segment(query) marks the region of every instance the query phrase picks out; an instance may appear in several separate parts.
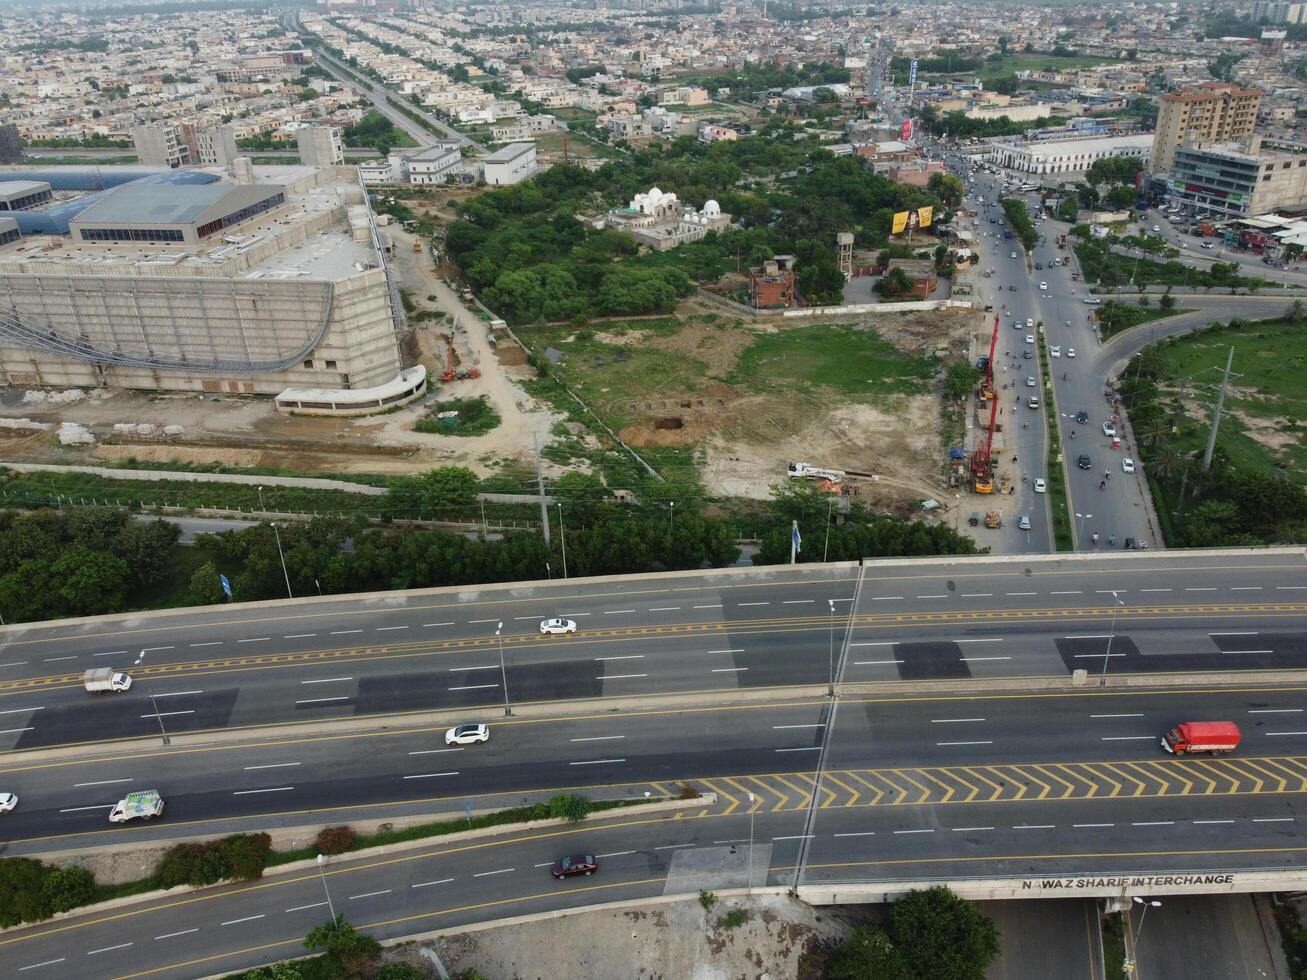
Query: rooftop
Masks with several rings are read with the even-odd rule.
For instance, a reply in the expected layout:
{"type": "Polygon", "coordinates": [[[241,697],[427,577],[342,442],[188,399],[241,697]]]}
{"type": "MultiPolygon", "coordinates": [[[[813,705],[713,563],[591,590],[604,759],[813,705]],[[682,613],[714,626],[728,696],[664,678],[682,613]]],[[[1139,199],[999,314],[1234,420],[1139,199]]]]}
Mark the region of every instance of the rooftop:
{"type": "Polygon", "coordinates": [[[28,180],[6,180],[0,182],[0,197],[6,198],[28,194],[50,189],[50,185],[44,181],[28,180]]]}
{"type": "Polygon", "coordinates": [[[124,185],[114,189],[75,218],[76,224],[177,225],[203,224],[261,200],[282,189],[278,187],[263,185],[236,185],[215,183],[204,185],[124,185]]]}
{"type": "Polygon", "coordinates": [[[535,149],[535,144],[527,142],[509,144],[482,158],[483,164],[499,164],[512,162],[521,156],[535,149]]]}

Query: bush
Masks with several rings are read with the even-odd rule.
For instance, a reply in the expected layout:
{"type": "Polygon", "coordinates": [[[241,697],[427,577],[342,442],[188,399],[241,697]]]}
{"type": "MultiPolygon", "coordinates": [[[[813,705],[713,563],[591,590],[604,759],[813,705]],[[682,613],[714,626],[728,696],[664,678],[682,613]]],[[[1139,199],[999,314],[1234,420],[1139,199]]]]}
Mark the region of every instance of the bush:
{"type": "Polygon", "coordinates": [[[701,889],[699,893],[699,902],[705,911],[709,911],[717,901],[715,894],[705,889],[701,889]]]}
{"type": "Polygon", "coordinates": [[[46,869],[38,860],[25,858],[0,858],[0,927],[9,927],[25,922],[35,922],[47,918],[51,912],[43,885],[46,869]]]}
{"type": "Polygon", "coordinates": [[[326,959],[336,968],[336,972],[346,977],[371,977],[375,973],[381,950],[379,942],[370,936],[361,933],[341,915],[320,925],[309,932],[304,941],[305,947],[311,950],[322,950],[326,959]]]}
{"type": "Polygon", "coordinates": [[[588,798],[577,794],[564,793],[555,795],[548,801],[548,809],[550,817],[557,819],[563,819],[571,823],[578,823],[584,820],[593,806],[588,798]]]}
{"type": "Polygon", "coordinates": [[[160,888],[169,888],[192,883],[193,870],[204,850],[204,846],[197,843],[187,842],[172,846],[163,854],[156,865],[154,876],[160,888]]]}
{"type": "Polygon", "coordinates": [[[318,853],[329,856],[342,854],[350,850],[357,835],[353,828],[348,826],[325,827],[318,833],[315,842],[318,853]]]}
{"type": "Polygon", "coordinates": [[[261,878],[271,850],[271,837],[266,833],[232,835],[219,842],[218,851],[226,867],[226,877],[235,880],[255,880],[261,878]]]}
{"type": "Polygon", "coordinates": [[[739,927],[749,920],[750,914],[747,910],[741,909],[735,909],[730,911],[723,916],[719,917],[716,924],[719,929],[731,930],[739,927]]]}
{"type": "Polygon", "coordinates": [[[95,892],[95,882],[93,874],[85,868],[73,866],[51,869],[47,875],[43,884],[46,901],[52,913],[68,911],[76,907],[87,904],[93,899],[95,892]]]}

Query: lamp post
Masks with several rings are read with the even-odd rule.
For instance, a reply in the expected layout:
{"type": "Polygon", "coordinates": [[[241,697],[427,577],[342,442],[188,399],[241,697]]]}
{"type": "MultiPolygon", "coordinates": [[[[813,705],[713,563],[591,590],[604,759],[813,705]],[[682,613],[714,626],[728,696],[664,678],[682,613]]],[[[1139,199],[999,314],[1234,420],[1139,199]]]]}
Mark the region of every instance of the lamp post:
{"type": "Polygon", "coordinates": [[[504,693],[504,706],[505,716],[511,716],[511,709],[509,701],[509,694],[507,685],[505,664],[502,641],[502,631],[503,625],[502,621],[498,623],[495,634],[497,640],[501,670],[501,681],[504,693]]]}
{"type": "Polygon", "coordinates": [[[563,573],[565,579],[568,578],[566,552],[565,535],[561,502],[557,504],[559,515],[559,534],[562,551],[563,573]]]}
{"type": "MultiPolygon", "coordinates": [[[[1137,960],[1137,951],[1148,909],[1154,907],[1161,907],[1162,903],[1157,900],[1148,901],[1137,897],[1133,897],[1133,903],[1145,906],[1140,921],[1139,928],[1134,934],[1134,938],[1131,944],[1132,950],[1136,955],[1127,957],[1124,961],[1122,967],[1124,973],[1128,974],[1134,971],[1137,960]]],[[[1126,910],[1127,917],[1131,910],[1126,910]]]]}
{"type": "Polygon", "coordinates": [[[262,496],[262,491],[263,487],[261,485],[256,487],[258,494],[260,512],[264,510],[264,504],[262,496]]]}
{"type": "Polygon", "coordinates": [[[275,537],[283,571],[286,586],[289,598],[294,598],[284,557],[284,554],[280,540],[278,526],[276,522],[271,522],[275,537]]]}
{"type": "Polygon", "coordinates": [[[750,819],[749,848],[747,858],[747,872],[746,887],[748,894],[752,894],[752,850],[754,842],[754,805],[755,797],[753,793],[749,791],[748,795],[750,806],[749,815],[750,819]]]}
{"type": "Polygon", "coordinates": [[[1078,512],[1075,515],[1078,521],[1077,530],[1077,543],[1083,535],[1083,524],[1085,519],[1094,517],[1091,513],[1086,513],[1082,514],[1078,512]]]}
{"type": "Polygon", "coordinates": [[[834,694],[833,685],[833,625],[834,605],[833,600],[828,599],[829,615],[828,674],[828,696],[833,698],[834,694]]]}
{"type": "Polygon", "coordinates": [[[170,738],[166,732],[162,719],[162,715],[160,714],[155,695],[151,693],[150,698],[158,724],[160,728],[162,739],[162,743],[166,746],[170,744],[170,738]]]}
{"type": "Polygon", "coordinates": [[[334,911],[334,906],[332,902],[328,886],[326,881],[324,868],[326,861],[326,857],[322,854],[318,854],[316,858],[321,880],[323,885],[332,921],[335,922],[336,917],[334,911]]]}
{"type": "Polygon", "coordinates": [[[825,541],[823,549],[823,564],[827,561],[830,528],[834,497],[832,496],[828,501],[828,512],[825,533],[825,541]]]}
{"type": "Polygon", "coordinates": [[[669,505],[669,535],[674,529],[674,510],[675,502],[670,500],[669,505]]]}
{"type": "Polygon", "coordinates": [[[1101,673],[1099,686],[1104,688],[1106,681],[1106,676],[1115,630],[1115,624],[1118,613],[1123,604],[1115,590],[1111,592],[1114,600],[1113,615],[1101,673]]]}

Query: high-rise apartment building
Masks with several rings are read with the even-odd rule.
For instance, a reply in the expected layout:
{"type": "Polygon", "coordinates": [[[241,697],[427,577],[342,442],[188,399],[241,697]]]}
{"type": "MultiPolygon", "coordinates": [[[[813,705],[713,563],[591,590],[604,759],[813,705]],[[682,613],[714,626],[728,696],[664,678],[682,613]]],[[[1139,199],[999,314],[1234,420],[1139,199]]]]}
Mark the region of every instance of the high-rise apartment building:
{"type": "Polygon", "coordinates": [[[1299,3],[1275,2],[1271,0],[1258,0],[1253,4],[1252,16],[1255,21],[1266,20],[1272,23],[1283,24],[1300,24],[1307,21],[1307,4],[1299,3]]]}
{"type": "Polygon", "coordinates": [[[202,166],[216,166],[229,167],[235,159],[242,154],[237,145],[234,128],[227,124],[194,130],[197,163],[202,166]]]}
{"type": "Polygon", "coordinates": [[[1185,143],[1200,142],[1228,142],[1242,140],[1252,134],[1263,94],[1261,90],[1213,81],[1165,94],[1159,99],[1159,111],[1149,164],[1150,173],[1162,173],[1172,170],[1176,149],[1185,143]]]}
{"type": "Polygon", "coordinates": [[[133,142],[139,162],[145,165],[175,168],[192,163],[190,149],[186,143],[180,126],[167,122],[155,122],[135,126],[132,132],[133,142]]]}
{"type": "Polygon", "coordinates": [[[343,164],[344,156],[341,129],[328,126],[306,126],[296,131],[297,144],[302,164],[310,166],[327,167],[343,164]]]}
{"type": "Polygon", "coordinates": [[[0,124],[0,164],[13,164],[22,162],[22,144],[20,135],[16,125],[12,123],[0,124]]]}

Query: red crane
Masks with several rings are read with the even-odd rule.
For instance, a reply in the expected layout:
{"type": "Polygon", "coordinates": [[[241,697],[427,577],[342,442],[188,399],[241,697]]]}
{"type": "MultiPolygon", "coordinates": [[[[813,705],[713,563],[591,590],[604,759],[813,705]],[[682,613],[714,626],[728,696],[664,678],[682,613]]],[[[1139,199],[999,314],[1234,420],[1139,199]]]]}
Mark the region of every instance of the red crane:
{"type": "Polygon", "coordinates": [[[973,489],[979,493],[993,493],[992,464],[992,450],[998,407],[998,403],[994,381],[994,363],[1000,320],[996,313],[991,340],[991,344],[983,381],[982,394],[990,400],[990,416],[987,428],[981,437],[972,455],[971,468],[973,479],[973,489]]]}

